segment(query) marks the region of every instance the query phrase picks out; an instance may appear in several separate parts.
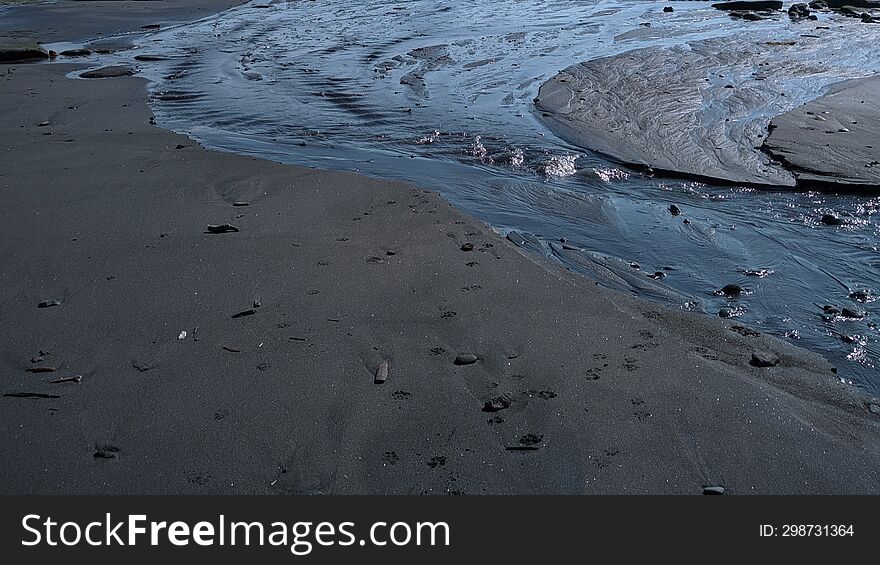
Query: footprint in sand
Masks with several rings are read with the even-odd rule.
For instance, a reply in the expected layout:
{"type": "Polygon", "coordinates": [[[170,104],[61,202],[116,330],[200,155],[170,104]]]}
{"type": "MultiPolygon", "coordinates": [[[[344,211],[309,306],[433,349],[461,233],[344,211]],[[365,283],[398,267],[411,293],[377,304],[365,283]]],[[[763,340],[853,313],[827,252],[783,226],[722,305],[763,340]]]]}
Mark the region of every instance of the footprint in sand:
{"type": "Polygon", "coordinates": [[[195,485],[202,486],[210,482],[211,475],[207,473],[200,473],[196,472],[191,474],[187,477],[187,481],[191,484],[195,485]]]}
{"type": "Polygon", "coordinates": [[[447,459],[445,456],[435,456],[430,459],[427,464],[431,469],[435,468],[445,466],[447,459]]]}

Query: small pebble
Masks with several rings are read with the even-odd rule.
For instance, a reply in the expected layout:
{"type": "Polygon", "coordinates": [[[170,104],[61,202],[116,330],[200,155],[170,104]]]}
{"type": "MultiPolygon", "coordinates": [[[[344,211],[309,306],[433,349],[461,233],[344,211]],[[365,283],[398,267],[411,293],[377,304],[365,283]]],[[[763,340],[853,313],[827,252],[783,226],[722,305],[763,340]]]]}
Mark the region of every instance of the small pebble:
{"type": "Polygon", "coordinates": [[[455,365],[470,365],[475,363],[478,361],[478,357],[474,354],[470,353],[464,353],[457,356],[454,362],[455,365]]]}
{"type": "Polygon", "coordinates": [[[754,351],[751,356],[750,365],[761,368],[774,367],[780,363],[780,358],[774,353],[766,351],[754,351]]]}
{"type": "Polygon", "coordinates": [[[374,379],[374,383],[378,384],[382,384],[386,381],[388,377],[389,365],[387,360],[383,360],[379,365],[375,372],[374,379]]]}

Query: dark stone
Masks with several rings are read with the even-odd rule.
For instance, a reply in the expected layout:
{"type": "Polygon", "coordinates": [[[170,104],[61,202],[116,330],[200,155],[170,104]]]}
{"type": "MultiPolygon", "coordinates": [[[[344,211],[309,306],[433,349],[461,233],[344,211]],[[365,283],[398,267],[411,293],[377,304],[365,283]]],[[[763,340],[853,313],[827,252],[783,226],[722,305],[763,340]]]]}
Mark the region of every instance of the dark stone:
{"type": "Polygon", "coordinates": [[[832,226],[842,225],[843,221],[838,217],[832,214],[826,214],[821,217],[820,222],[825,225],[832,226]]]}
{"type": "Polygon", "coordinates": [[[839,313],[839,309],[836,307],[832,305],[824,305],[822,309],[825,314],[831,315],[835,315],[839,313]]]}
{"type": "Polygon", "coordinates": [[[841,311],[841,316],[845,318],[854,319],[860,319],[864,318],[864,313],[850,308],[844,307],[841,311]]]}
{"type": "Polygon", "coordinates": [[[85,72],[79,74],[80,78],[93,79],[112,78],[130,76],[134,74],[134,69],[127,66],[109,66],[85,72]]]}
{"type": "Polygon", "coordinates": [[[669,207],[669,211],[673,216],[677,216],[681,214],[682,213],[680,208],[676,205],[672,203],[669,207]]]}
{"type": "Polygon", "coordinates": [[[734,284],[729,284],[716,291],[716,295],[721,295],[729,297],[737,297],[741,295],[744,290],[741,286],[734,284]]]}
{"type": "Polygon", "coordinates": [[[461,250],[466,252],[471,251],[474,249],[474,244],[469,242],[466,242],[468,243],[464,243],[461,247],[461,250]]]}
{"type": "Polygon", "coordinates": [[[19,62],[32,60],[49,59],[49,52],[41,46],[35,43],[0,43],[0,62],[19,62]]]}
{"type": "Polygon", "coordinates": [[[663,12],[665,12],[669,13],[674,12],[674,8],[671,6],[666,6],[663,8],[663,12]]]}
{"type": "Polygon", "coordinates": [[[67,50],[60,52],[60,55],[66,57],[83,57],[91,55],[92,51],[89,49],[82,48],[80,49],[73,49],[67,50]]]}
{"type": "Polygon", "coordinates": [[[725,488],[722,486],[707,486],[703,488],[703,495],[725,495],[725,488]]]}
{"type": "Polygon", "coordinates": [[[213,225],[209,224],[207,227],[207,233],[216,234],[220,234],[234,232],[239,232],[240,230],[236,227],[229,224],[223,224],[213,225]]]}
{"type": "Polygon", "coordinates": [[[157,61],[164,61],[168,58],[160,55],[142,54],[141,55],[137,55],[133,58],[138,61],[148,62],[157,61]]]}
{"type": "Polygon", "coordinates": [[[38,304],[38,308],[47,308],[59,306],[63,303],[59,300],[54,299],[50,300],[43,301],[38,304]]]}
{"type": "Polygon", "coordinates": [[[751,359],[749,364],[755,367],[764,368],[773,367],[779,364],[781,360],[776,354],[766,351],[753,351],[751,357],[751,359]]]}
{"type": "Polygon", "coordinates": [[[810,9],[807,4],[803,3],[796,3],[791,5],[788,11],[789,16],[794,20],[804,19],[810,15],[810,9]]]}
{"type": "Polygon", "coordinates": [[[867,302],[870,297],[868,291],[862,290],[858,290],[849,293],[849,298],[856,301],[861,302],[867,302]]]}
{"type": "Polygon", "coordinates": [[[510,400],[505,395],[499,395],[485,401],[482,411],[491,413],[500,411],[509,408],[511,404],[510,400]]]}

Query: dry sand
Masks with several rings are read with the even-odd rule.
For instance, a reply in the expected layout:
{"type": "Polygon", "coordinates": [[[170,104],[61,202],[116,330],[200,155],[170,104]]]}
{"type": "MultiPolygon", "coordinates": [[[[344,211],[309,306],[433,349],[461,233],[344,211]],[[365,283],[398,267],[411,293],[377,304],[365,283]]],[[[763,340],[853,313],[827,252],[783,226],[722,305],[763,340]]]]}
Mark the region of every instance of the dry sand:
{"type": "Polygon", "coordinates": [[[872,493],[880,490],[880,419],[862,393],[838,383],[828,364],[818,356],[728,322],[673,310],[609,290],[524,251],[419,187],[348,174],[313,170],[204,150],[182,136],[151,126],[143,80],[131,77],[88,80],[65,79],[72,64],[0,65],[0,223],[2,230],[0,285],[0,406],[0,493],[701,493],[704,486],[723,485],[729,493],[872,493]],[[765,369],[748,365],[754,350],[774,351],[781,363],[765,369]],[[212,235],[207,226],[226,223],[240,230],[212,235]],[[389,364],[385,383],[373,382],[383,360],[389,364]],[[79,374],[82,382],[52,383],[79,374]]]}

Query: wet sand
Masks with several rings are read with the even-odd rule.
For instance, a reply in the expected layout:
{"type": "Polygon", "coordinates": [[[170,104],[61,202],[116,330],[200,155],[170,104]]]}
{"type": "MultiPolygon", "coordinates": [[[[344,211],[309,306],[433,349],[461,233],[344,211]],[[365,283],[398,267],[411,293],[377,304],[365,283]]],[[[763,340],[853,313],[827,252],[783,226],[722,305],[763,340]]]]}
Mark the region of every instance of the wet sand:
{"type": "MultiPolygon", "coordinates": [[[[873,125],[879,114],[875,104],[861,104],[847,125],[866,133],[829,137],[823,128],[804,127],[792,116],[804,114],[803,104],[828,94],[839,114],[849,114],[848,102],[876,98],[879,81],[864,79],[857,96],[833,96],[837,83],[853,76],[863,77],[867,71],[856,71],[853,61],[865,55],[850,44],[868,37],[875,27],[843,16],[825,16],[833,19],[814,22],[794,21],[780,27],[775,34],[766,34],[759,25],[745,24],[740,35],[689,42],[685,45],[634,50],[619,55],[589,60],[567,68],[543,84],[535,101],[544,121],[559,135],[577,145],[603,154],[619,162],[663,174],[719,182],[786,189],[808,183],[807,189],[826,182],[832,189],[847,185],[878,186],[872,170],[863,175],[872,149],[866,140],[877,133],[873,125]],[[823,165],[818,157],[823,147],[836,154],[834,165],[823,165]],[[787,114],[785,120],[774,120],[772,140],[767,142],[771,118],[787,114]],[[794,146],[804,147],[802,157],[787,158],[801,151],[794,146]]],[[[653,33],[663,33],[662,22],[653,33]]],[[[788,21],[787,14],[774,17],[788,21]]]]}
{"type": "Polygon", "coordinates": [[[872,493],[878,491],[880,406],[854,388],[841,385],[822,358],[731,322],[668,309],[596,284],[543,260],[418,187],[345,173],[319,171],[204,150],[186,138],[152,126],[143,81],[133,77],[67,80],[72,64],[0,65],[0,128],[5,133],[0,162],[3,238],[0,277],[0,365],[3,375],[0,493],[464,493],[701,493],[706,486],[723,486],[728,493],[872,493]]]}
{"type": "Polygon", "coordinates": [[[804,187],[835,188],[874,190],[880,189],[880,102],[880,77],[874,77],[842,83],[823,97],[773,119],[770,124],[770,133],[763,145],[764,150],[787,165],[796,177],[798,184],[804,187]]]}

